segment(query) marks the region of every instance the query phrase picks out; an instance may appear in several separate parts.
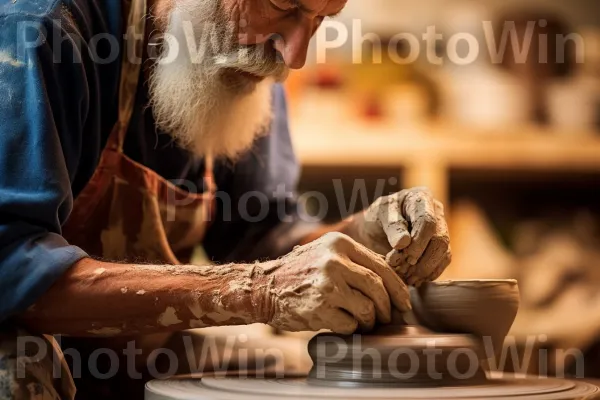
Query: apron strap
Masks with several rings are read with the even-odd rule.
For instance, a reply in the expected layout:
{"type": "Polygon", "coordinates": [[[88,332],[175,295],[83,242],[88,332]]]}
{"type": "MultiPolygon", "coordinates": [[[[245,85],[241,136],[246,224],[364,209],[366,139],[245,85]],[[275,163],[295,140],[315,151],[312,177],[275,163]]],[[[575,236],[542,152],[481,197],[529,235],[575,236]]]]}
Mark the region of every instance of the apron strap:
{"type": "Polygon", "coordinates": [[[147,0],[131,0],[123,3],[130,3],[124,6],[124,10],[128,8],[128,16],[126,24],[125,40],[123,41],[121,75],[119,89],[118,121],[116,126],[107,145],[117,151],[122,153],[125,139],[133,112],[141,70],[146,26],[147,0]]]}
{"type": "MultiPolygon", "coordinates": [[[[124,0],[124,9],[128,16],[126,24],[126,30],[123,53],[119,91],[118,120],[106,146],[122,153],[125,139],[133,112],[140,77],[146,28],[147,0],[124,0]]],[[[214,177],[214,162],[212,156],[206,156],[205,161],[205,171],[204,178],[207,192],[213,194],[217,189],[214,177]]]]}

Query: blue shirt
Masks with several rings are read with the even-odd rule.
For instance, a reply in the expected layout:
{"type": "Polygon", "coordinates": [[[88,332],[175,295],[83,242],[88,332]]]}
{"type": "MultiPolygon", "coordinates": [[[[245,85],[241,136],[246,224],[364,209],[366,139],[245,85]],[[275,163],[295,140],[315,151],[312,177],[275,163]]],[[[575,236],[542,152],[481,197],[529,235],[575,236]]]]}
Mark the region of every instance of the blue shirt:
{"type": "MultiPolygon", "coordinates": [[[[30,306],[73,264],[87,255],[82,249],[70,245],[61,235],[61,228],[73,208],[73,201],[85,186],[94,172],[109,134],[117,118],[117,101],[121,56],[107,40],[91,40],[96,35],[109,33],[122,44],[123,34],[121,0],[0,0],[0,322],[30,306]]],[[[295,190],[299,169],[290,142],[283,89],[277,85],[273,90],[275,116],[270,134],[256,142],[253,150],[236,163],[217,162],[215,172],[217,187],[232,199],[232,214],[219,212],[205,239],[204,246],[209,256],[216,261],[247,261],[263,257],[272,257],[284,254],[305,231],[297,218],[297,205],[293,198],[273,194],[281,184],[288,192],[295,190]],[[236,205],[243,194],[251,190],[263,194],[271,205],[261,222],[246,222],[236,205]],[[283,204],[289,216],[282,220],[277,210],[283,204]]],[[[157,132],[148,103],[146,83],[141,79],[137,101],[125,146],[125,154],[170,180],[188,180],[202,187],[203,162],[175,145],[169,136],[157,132]]],[[[255,196],[243,205],[250,216],[261,212],[255,196]]]]}

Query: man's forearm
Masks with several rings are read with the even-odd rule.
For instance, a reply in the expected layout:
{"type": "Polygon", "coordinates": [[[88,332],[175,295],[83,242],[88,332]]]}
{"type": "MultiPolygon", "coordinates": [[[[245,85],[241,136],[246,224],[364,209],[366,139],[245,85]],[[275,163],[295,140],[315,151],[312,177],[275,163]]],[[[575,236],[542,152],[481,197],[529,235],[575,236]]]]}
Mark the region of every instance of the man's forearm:
{"type": "Polygon", "coordinates": [[[187,266],[162,266],[107,263],[90,259],[84,259],[77,263],[33,306],[16,319],[28,328],[37,332],[78,336],[120,336],[175,331],[210,326],[246,324],[262,321],[263,300],[254,292],[253,265],[187,266]]]}

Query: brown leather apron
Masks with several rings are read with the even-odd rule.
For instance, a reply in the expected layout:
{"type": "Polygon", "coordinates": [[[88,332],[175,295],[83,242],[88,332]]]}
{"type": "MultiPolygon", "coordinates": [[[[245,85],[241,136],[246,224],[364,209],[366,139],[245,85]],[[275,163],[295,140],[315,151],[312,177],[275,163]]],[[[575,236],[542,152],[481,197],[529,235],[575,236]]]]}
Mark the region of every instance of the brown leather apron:
{"type": "MultiPolygon", "coordinates": [[[[91,256],[108,260],[168,264],[177,264],[188,261],[193,249],[203,238],[210,219],[215,190],[211,159],[207,159],[204,180],[205,190],[203,194],[194,194],[180,189],[148,168],[134,161],[123,153],[123,145],[133,111],[141,70],[140,63],[132,63],[124,47],[119,94],[119,107],[118,120],[111,133],[94,174],[86,186],[74,201],[74,208],[63,229],[63,236],[73,245],[80,247],[91,256]]],[[[127,44],[141,56],[144,43],[147,7],[146,0],[132,0],[128,16],[128,27],[135,27],[134,32],[127,35],[127,44]]]]}

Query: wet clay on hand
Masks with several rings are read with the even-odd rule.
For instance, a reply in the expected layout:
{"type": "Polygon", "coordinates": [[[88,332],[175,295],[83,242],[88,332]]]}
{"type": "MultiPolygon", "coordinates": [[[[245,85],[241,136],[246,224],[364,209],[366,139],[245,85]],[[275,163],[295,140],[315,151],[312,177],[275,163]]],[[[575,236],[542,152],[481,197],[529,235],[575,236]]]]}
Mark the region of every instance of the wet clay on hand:
{"type": "Polygon", "coordinates": [[[430,191],[425,188],[413,188],[388,196],[380,198],[365,211],[352,217],[347,228],[349,235],[365,246],[380,254],[385,255],[388,263],[406,283],[410,285],[419,286],[423,283],[437,279],[444,271],[450,263],[451,259],[449,232],[445,218],[443,205],[434,199],[430,191]]]}
{"type": "Polygon", "coordinates": [[[385,262],[383,257],[373,252],[341,233],[330,233],[309,244],[297,248],[290,254],[280,259],[257,267],[261,270],[262,277],[257,287],[268,301],[268,324],[286,331],[313,331],[327,329],[340,333],[351,334],[359,328],[363,330],[371,330],[376,322],[387,323],[391,321],[391,305],[400,310],[406,310],[410,308],[408,289],[404,283],[385,262]]]}

